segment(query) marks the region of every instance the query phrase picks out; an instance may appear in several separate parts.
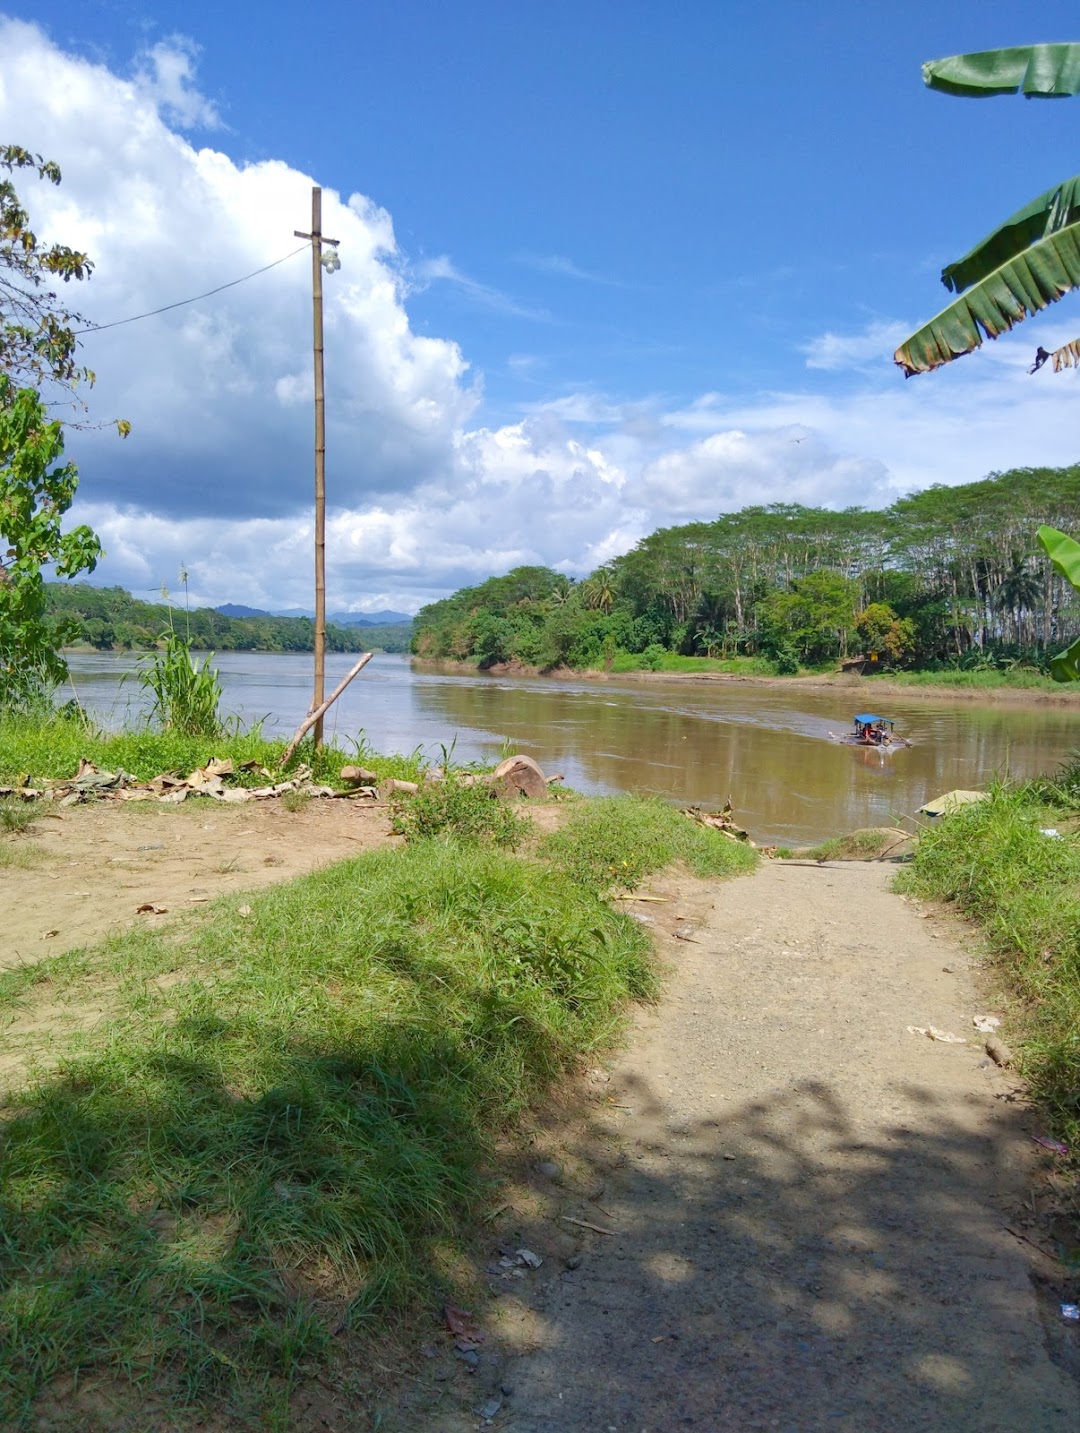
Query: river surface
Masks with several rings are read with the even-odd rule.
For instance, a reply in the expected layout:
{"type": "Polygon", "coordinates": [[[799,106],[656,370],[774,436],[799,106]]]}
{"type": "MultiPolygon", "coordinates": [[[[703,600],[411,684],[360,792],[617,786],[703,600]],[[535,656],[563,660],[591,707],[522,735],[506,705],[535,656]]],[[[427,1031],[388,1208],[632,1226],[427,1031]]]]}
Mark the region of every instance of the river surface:
{"type": "MultiPolygon", "coordinates": [[[[562,772],[568,786],[586,793],[651,792],[682,803],[716,806],[730,798],[738,819],[757,841],[793,845],[868,825],[890,824],[946,790],[977,787],[999,773],[1023,777],[1054,771],[1080,743],[1080,709],[1044,705],[990,704],[889,696],[885,709],[914,747],[889,753],[839,746],[829,736],[849,730],[853,713],[867,698],[841,688],[812,690],[733,683],[626,682],[452,674],[414,668],[405,656],[379,654],[326,715],[326,736],[348,751],[359,738],[381,753],[420,749],[434,761],[454,741],[454,761],[498,760],[504,748],[533,755],[547,773],[562,772]]],[[[215,657],[223,689],[222,711],[249,724],[262,720],[267,735],[289,736],[307,714],[312,686],[312,655],[229,653],[215,657]]],[[[144,705],[130,654],[77,654],[67,659],[81,700],[103,725],[114,728],[141,721],[144,705]]],[[[326,660],[326,689],[331,690],[357,660],[353,654],[330,654],[326,660]]]]}

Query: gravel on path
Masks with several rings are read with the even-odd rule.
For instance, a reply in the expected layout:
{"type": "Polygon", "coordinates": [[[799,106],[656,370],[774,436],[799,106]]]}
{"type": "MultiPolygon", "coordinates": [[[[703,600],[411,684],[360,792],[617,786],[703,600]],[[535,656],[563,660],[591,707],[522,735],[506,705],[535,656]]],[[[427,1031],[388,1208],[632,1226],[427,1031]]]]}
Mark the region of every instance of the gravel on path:
{"type": "Polygon", "coordinates": [[[679,1429],[851,1433],[1057,1433],[1080,1428],[1080,1328],[1062,1328],[1057,1302],[1038,1282],[1040,1254],[1013,1236],[1037,1151],[1016,1079],[988,1063],[972,1020],[981,1010],[964,929],[940,924],[890,890],[893,868],[875,863],[810,867],[771,862],[749,877],[721,884],[663,879],[656,887],[678,897],[675,906],[647,905],[673,969],[663,1001],[642,1016],[590,1116],[563,1138],[566,1163],[558,1224],[550,1223],[542,1274],[519,1279],[494,1302],[500,1373],[483,1417],[430,1423],[432,1429],[487,1426],[515,1433],[664,1433],[679,1429]],[[939,1043],[907,1031],[928,1025],[966,1038],[965,1044],[939,1043]],[[694,927],[690,940],[673,941],[675,911],[694,927]],[[602,1196],[586,1197],[591,1178],[603,1178],[602,1196]],[[601,1236],[566,1217],[614,1231],[601,1236]]]}

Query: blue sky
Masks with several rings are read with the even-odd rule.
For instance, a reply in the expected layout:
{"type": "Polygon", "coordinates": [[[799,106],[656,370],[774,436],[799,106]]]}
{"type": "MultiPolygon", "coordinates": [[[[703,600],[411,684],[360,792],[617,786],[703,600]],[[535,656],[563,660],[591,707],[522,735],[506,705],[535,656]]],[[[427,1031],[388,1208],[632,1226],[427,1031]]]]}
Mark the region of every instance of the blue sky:
{"type": "MultiPolygon", "coordinates": [[[[966,481],[1007,465],[1076,459],[1073,376],[1025,375],[1035,345],[1080,334],[1080,310],[1072,300],[946,371],[906,382],[889,361],[896,341],[945,302],[937,272],[1027,199],[1076,170],[1080,102],[959,101],[923,89],[921,60],[1000,44],[1075,38],[1075,7],[1052,1],[1024,14],[1015,4],[684,3],[398,3],[300,9],[277,5],[0,3],[0,133],[58,158],[66,176],[61,196],[28,194],[60,238],[86,243],[99,261],[82,310],[99,323],[206,289],[290,251],[312,178],[327,188],[327,232],[342,226],[342,273],[327,281],[332,605],[407,607],[521,561],[544,561],[578,575],[655,527],[765,500],[878,504],[923,483],[966,481]]],[[[101,375],[94,411],[130,417],[134,432],[121,452],[105,435],[72,436],[85,510],[103,532],[110,555],[97,576],[145,590],[186,562],[200,598],[306,605],[310,420],[304,258],[212,301],[90,340],[86,354],[101,375]]]]}

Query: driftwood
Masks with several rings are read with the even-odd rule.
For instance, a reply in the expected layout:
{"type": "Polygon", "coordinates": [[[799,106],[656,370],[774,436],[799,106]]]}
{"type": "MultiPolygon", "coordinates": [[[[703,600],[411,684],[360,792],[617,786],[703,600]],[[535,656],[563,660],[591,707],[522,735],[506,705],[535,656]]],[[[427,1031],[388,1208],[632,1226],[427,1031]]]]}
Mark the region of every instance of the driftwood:
{"type": "Polygon", "coordinates": [[[282,768],[286,765],[307,732],[315,725],[361,670],[372,658],[373,652],[366,652],[332,693],[313,711],[305,719],[298,728],[282,755],[281,762],[282,768]]]}

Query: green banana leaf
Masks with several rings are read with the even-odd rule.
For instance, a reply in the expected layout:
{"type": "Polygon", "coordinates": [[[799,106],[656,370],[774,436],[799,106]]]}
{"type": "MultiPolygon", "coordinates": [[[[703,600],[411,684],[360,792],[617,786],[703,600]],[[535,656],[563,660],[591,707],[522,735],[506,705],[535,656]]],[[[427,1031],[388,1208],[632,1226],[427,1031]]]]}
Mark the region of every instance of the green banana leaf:
{"type": "Polygon", "coordinates": [[[1075,176],[1042,194],[1012,216],[959,260],[942,269],[941,280],[948,290],[960,293],[1042,237],[1080,219],[1080,176],[1075,176]]]}
{"type": "Polygon", "coordinates": [[[893,358],[908,376],[934,369],[981,346],[984,335],[994,339],[1080,285],[1080,222],[1074,222],[1045,237],[992,271],[900,345],[893,358]]]}
{"type": "MultiPolygon", "coordinates": [[[[1047,525],[1041,525],[1037,531],[1037,536],[1056,571],[1068,581],[1076,590],[1080,592],[1080,544],[1064,533],[1047,525]]],[[[1080,680],[1080,637],[1065,650],[1051,659],[1050,668],[1052,677],[1059,682],[1070,682],[1080,680]]]]}
{"type": "Polygon", "coordinates": [[[1080,43],[1060,43],[1017,47],[962,54],[924,63],[922,69],[924,82],[932,89],[964,97],[986,97],[1020,91],[1030,97],[1067,97],[1080,93],[1080,43]]]}

